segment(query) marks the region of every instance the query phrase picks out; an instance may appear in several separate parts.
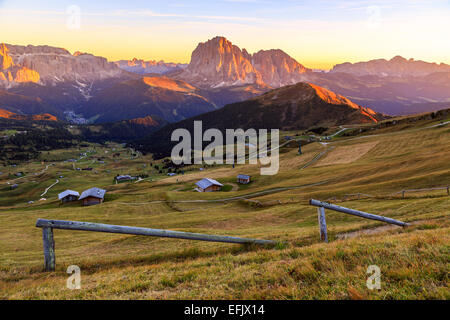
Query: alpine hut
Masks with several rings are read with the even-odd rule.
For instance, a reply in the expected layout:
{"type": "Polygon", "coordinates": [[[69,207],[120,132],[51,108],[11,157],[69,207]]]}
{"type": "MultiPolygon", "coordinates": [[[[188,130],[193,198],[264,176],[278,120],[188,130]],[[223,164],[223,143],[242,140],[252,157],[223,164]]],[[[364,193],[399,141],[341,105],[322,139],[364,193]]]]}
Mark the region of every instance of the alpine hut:
{"type": "Polygon", "coordinates": [[[85,206],[95,205],[100,204],[103,202],[106,191],[106,190],[101,189],[96,187],[83,191],[79,199],[80,200],[82,201],[82,205],[85,206]]]}
{"type": "Polygon", "coordinates": [[[237,177],[237,182],[241,184],[246,184],[250,183],[251,177],[252,176],[242,174],[238,174],[237,177]]]}
{"type": "Polygon", "coordinates": [[[222,184],[217,181],[213,179],[208,178],[204,178],[196,183],[197,188],[195,190],[199,192],[209,192],[220,191],[223,186],[222,184]]]}
{"type": "Polygon", "coordinates": [[[77,191],[69,190],[67,190],[63,192],[58,194],[58,199],[62,202],[60,203],[65,203],[70,202],[77,201],[80,195],[77,191]]]}

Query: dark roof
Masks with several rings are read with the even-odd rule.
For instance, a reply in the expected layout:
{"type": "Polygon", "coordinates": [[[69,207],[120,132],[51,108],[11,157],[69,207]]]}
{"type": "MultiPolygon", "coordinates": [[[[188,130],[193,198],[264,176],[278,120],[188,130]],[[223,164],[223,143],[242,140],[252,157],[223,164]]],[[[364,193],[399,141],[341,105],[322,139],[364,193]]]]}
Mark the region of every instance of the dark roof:
{"type": "Polygon", "coordinates": [[[250,176],[249,175],[239,174],[237,176],[238,179],[250,179],[250,176]]]}
{"type": "Polygon", "coordinates": [[[129,175],[120,175],[116,177],[116,180],[132,180],[133,178],[129,175]]]}
{"type": "Polygon", "coordinates": [[[205,189],[213,185],[222,186],[223,186],[222,184],[217,181],[213,179],[208,178],[204,178],[196,183],[197,186],[203,189],[205,189]]]}
{"type": "Polygon", "coordinates": [[[78,192],[76,191],[71,190],[67,190],[59,194],[58,195],[58,199],[60,200],[70,195],[76,196],[78,197],[80,196],[78,192]]]}
{"type": "Polygon", "coordinates": [[[95,188],[93,188],[83,191],[79,199],[80,200],[81,200],[88,197],[93,197],[103,199],[106,192],[106,190],[94,187],[95,188]]]}

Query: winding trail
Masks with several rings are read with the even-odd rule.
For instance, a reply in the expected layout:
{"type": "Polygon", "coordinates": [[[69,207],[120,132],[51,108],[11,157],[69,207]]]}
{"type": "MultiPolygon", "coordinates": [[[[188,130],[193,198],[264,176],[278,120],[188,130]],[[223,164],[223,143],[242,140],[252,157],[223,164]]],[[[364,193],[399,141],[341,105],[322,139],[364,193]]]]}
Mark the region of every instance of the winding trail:
{"type": "Polygon", "coordinates": [[[59,181],[57,178],[56,182],[51,185],[47,188],[45,189],[44,193],[43,193],[40,195],[41,197],[45,195],[53,186],[59,183],[59,181]]]}
{"type": "MultiPolygon", "coordinates": [[[[34,174],[37,175],[42,174],[46,171],[48,170],[49,165],[46,165],[46,167],[40,171],[34,174]]],[[[28,177],[28,174],[27,176],[23,176],[12,180],[6,182],[7,185],[8,183],[8,185],[17,180],[22,179],[26,177],[28,177]]]]}
{"type": "Polygon", "coordinates": [[[330,151],[334,149],[335,147],[333,146],[329,147],[328,148],[326,144],[325,147],[327,148],[323,151],[317,154],[313,159],[308,162],[302,167],[299,169],[302,170],[310,166],[315,163],[322,157],[330,151]]]}

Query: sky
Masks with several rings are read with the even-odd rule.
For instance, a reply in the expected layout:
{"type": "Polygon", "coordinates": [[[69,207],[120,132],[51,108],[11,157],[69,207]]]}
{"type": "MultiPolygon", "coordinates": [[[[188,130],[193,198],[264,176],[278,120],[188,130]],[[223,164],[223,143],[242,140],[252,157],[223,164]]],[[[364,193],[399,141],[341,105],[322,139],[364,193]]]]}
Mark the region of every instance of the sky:
{"type": "Polygon", "coordinates": [[[141,1],[137,0],[119,1],[64,1],[0,0],[0,43],[27,45],[45,44],[65,48],[71,52],[80,51],[106,57],[111,61],[136,58],[147,60],[163,60],[167,62],[189,63],[192,52],[199,42],[204,42],[216,36],[224,36],[234,44],[252,53],[264,49],[281,49],[306,66],[312,68],[329,69],[338,63],[364,61],[381,58],[390,59],[397,55],[418,60],[450,64],[450,0],[391,0],[356,1],[306,0],[217,0],[213,1],[197,0],[185,1],[177,0],[141,1]]]}

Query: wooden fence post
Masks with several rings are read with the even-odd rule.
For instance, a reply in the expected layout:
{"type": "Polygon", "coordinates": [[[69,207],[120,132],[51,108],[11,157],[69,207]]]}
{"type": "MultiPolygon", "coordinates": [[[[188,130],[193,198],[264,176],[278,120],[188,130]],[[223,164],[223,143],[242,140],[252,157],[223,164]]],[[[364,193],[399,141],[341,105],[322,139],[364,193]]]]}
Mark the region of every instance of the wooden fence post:
{"type": "Polygon", "coordinates": [[[447,195],[450,195],[450,186],[447,186],[447,195]]]}
{"type": "Polygon", "coordinates": [[[43,229],[42,227],[43,240],[44,258],[44,262],[45,270],[48,271],[54,271],[55,269],[55,249],[53,233],[53,228],[48,227],[44,227],[43,229]]]}
{"type": "Polygon", "coordinates": [[[322,207],[318,207],[318,217],[320,232],[320,236],[321,240],[327,243],[328,243],[327,230],[325,215],[325,209],[322,207]]]}
{"type": "Polygon", "coordinates": [[[405,190],[403,190],[402,193],[402,198],[405,198],[405,190]]]}

